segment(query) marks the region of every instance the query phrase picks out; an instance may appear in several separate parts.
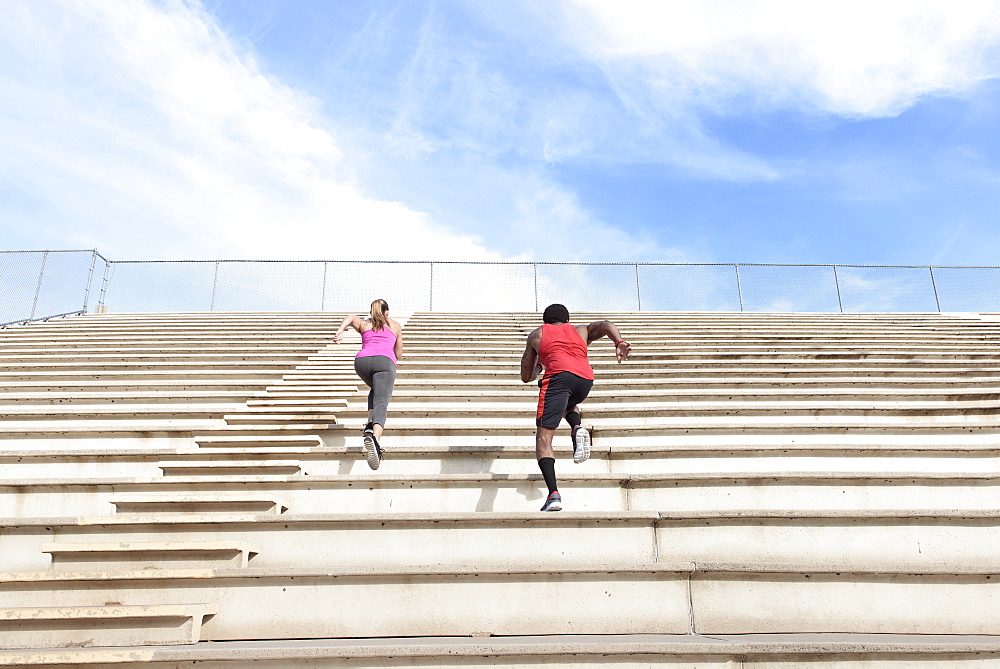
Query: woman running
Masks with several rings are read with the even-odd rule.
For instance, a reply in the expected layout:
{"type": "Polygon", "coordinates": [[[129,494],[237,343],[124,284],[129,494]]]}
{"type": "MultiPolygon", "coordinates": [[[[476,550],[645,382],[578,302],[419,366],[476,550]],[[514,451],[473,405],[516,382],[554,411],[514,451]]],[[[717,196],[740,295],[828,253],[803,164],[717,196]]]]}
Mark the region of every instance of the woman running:
{"type": "Polygon", "coordinates": [[[372,470],[378,469],[382,456],[382,450],[379,444],[386,418],[388,403],[392,394],[396,370],[396,360],[402,357],[402,346],[401,327],[398,322],[388,317],[388,305],[385,300],[376,299],[371,304],[369,317],[349,315],[345,317],[334,337],[336,343],[341,343],[344,331],[349,327],[359,331],[362,339],[362,347],[355,357],[355,371],[369,387],[367,421],[363,434],[368,463],[372,470]]]}

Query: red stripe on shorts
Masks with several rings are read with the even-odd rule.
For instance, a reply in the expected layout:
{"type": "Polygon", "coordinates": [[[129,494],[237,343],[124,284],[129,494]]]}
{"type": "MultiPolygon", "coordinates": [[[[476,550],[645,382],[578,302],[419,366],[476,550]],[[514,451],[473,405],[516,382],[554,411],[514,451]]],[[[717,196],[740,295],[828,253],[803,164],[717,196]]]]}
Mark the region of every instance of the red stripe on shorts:
{"type": "Polygon", "coordinates": [[[536,415],[536,421],[540,420],[544,412],[545,397],[549,384],[550,378],[543,378],[540,386],[539,397],[536,415]]]}

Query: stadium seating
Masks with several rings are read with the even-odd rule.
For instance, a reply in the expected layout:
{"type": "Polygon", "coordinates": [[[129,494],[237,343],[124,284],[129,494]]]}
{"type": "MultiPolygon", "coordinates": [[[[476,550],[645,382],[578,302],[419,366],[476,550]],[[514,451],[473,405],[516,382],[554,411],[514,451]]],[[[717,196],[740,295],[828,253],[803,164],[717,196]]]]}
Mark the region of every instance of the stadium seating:
{"type": "Polygon", "coordinates": [[[384,437],[385,458],[378,471],[369,470],[360,444],[367,390],[353,372],[356,332],[339,345],[331,340],[342,315],[315,313],[90,314],[0,330],[0,666],[413,666],[689,666],[693,667],[848,666],[1000,666],[997,539],[1000,533],[1000,318],[978,314],[833,314],[663,313],[574,314],[574,322],[613,319],[633,348],[633,359],[618,365],[607,339],[590,346],[597,380],[582,415],[593,436],[592,457],[575,466],[567,428],[554,438],[563,512],[539,513],[546,492],[534,458],[535,385],[517,378],[526,335],[541,322],[538,314],[414,314],[403,320],[405,346],[384,437]]]}

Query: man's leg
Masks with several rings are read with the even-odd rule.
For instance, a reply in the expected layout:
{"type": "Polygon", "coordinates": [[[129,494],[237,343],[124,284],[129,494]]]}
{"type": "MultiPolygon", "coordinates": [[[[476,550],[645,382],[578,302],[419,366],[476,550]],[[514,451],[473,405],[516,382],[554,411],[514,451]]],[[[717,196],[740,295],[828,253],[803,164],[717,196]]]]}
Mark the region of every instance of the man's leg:
{"type": "Polygon", "coordinates": [[[582,424],[582,418],[577,406],[574,405],[567,409],[564,417],[571,428],[572,431],[582,424]]]}
{"type": "Polygon", "coordinates": [[[567,403],[568,407],[565,412],[564,417],[571,427],[571,438],[574,450],[574,462],[578,464],[582,463],[590,457],[590,446],[591,440],[589,432],[581,426],[582,420],[578,405],[586,399],[593,385],[593,381],[574,376],[571,379],[571,391],[567,403]]]}
{"type": "Polygon", "coordinates": [[[568,393],[559,374],[548,379],[544,379],[541,385],[538,409],[536,415],[536,458],[549,492],[541,511],[561,511],[561,497],[558,492],[555,471],[555,462],[552,441],[555,430],[565,414],[568,398],[568,393]]]}
{"type": "Polygon", "coordinates": [[[540,460],[544,458],[554,459],[554,451],[552,447],[552,442],[555,431],[555,428],[547,428],[539,426],[536,432],[536,458],[540,460]]]}
{"type": "Polygon", "coordinates": [[[536,432],[536,457],[546,482],[549,493],[557,492],[556,476],[554,470],[554,452],[551,445],[555,429],[539,427],[536,432]]]}
{"type": "Polygon", "coordinates": [[[552,448],[552,440],[555,430],[554,428],[547,428],[539,426],[536,432],[536,456],[539,468],[542,474],[549,492],[541,511],[558,511],[562,509],[561,502],[561,497],[558,492],[555,468],[554,452],[552,448]]]}

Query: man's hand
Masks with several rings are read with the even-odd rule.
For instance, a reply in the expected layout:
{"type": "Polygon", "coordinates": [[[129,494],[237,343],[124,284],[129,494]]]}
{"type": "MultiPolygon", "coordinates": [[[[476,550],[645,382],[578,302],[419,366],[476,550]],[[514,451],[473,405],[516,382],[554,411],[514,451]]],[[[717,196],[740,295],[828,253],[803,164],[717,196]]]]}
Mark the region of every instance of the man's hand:
{"type": "Polygon", "coordinates": [[[623,340],[619,340],[615,347],[616,359],[618,363],[628,360],[631,354],[631,347],[629,343],[623,340]]]}

